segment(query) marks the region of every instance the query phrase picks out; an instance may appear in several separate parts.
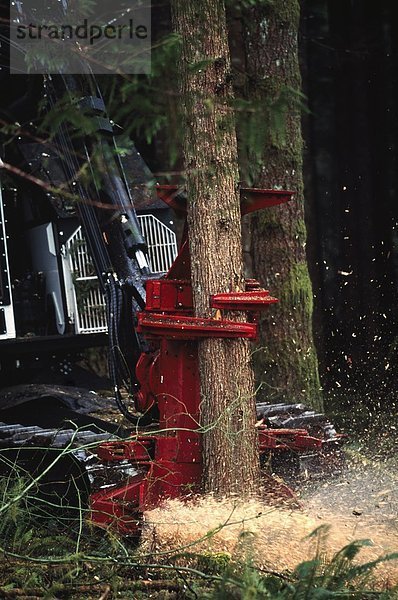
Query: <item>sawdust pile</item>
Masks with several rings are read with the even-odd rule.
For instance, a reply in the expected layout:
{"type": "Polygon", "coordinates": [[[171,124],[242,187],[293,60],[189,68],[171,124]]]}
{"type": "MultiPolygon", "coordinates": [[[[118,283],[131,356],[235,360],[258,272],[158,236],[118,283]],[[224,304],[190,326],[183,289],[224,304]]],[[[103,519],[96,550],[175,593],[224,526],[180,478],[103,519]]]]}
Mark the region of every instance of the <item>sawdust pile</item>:
{"type": "Polygon", "coordinates": [[[303,545],[302,538],[311,533],[317,524],[314,520],[301,513],[269,507],[255,500],[242,503],[235,499],[217,500],[208,496],[192,502],[184,503],[178,500],[171,500],[160,507],[146,513],[147,528],[144,537],[144,549],[154,551],[154,543],[158,552],[178,552],[183,549],[190,552],[200,552],[205,551],[217,553],[224,552],[234,556],[240,534],[244,532],[253,533],[252,549],[256,560],[270,568],[278,566],[280,570],[292,568],[303,559],[303,548],[307,546],[308,542],[303,545]],[[283,553],[280,548],[286,548],[283,553]]]}
{"type": "MultiPolygon", "coordinates": [[[[293,510],[270,507],[257,500],[253,500],[243,503],[239,499],[217,500],[210,496],[186,503],[176,500],[169,501],[160,507],[145,513],[146,525],[141,550],[157,560],[168,560],[176,552],[200,552],[225,553],[234,557],[241,547],[239,536],[244,532],[250,532],[250,551],[256,563],[263,568],[278,572],[291,571],[300,563],[315,556],[317,549],[326,557],[330,557],[350,542],[360,539],[371,539],[374,545],[361,551],[360,556],[361,562],[375,559],[391,551],[398,550],[398,536],[391,535],[391,531],[379,523],[364,523],[359,527],[358,522],[331,512],[320,516],[312,507],[293,510]],[[310,536],[320,525],[331,526],[327,536],[310,536]]],[[[398,581],[398,564],[388,562],[379,567],[377,573],[380,581],[390,585],[398,581]]]]}

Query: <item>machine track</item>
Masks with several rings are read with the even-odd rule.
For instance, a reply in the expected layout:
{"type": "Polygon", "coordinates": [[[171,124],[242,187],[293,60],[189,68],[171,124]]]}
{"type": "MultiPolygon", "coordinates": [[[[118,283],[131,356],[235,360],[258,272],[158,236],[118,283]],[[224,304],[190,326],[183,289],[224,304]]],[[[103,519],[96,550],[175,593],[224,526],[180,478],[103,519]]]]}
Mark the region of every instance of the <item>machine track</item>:
{"type": "Polygon", "coordinates": [[[345,457],[343,447],[346,436],[337,432],[333,424],[325,414],[316,411],[302,403],[269,403],[263,402],[257,404],[257,415],[258,421],[263,423],[272,430],[306,430],[308,434],[322,442],[321,450],[309,450],[302,452],[295,451],[288,447],[264,453],[261,457],[262,464],[268,471],[281,477],[292,487],[296,487],[306,480],[321,479],[341,474],[345,464],[345,457]]]}
{"type": "Polygon", "coordinates": [[[0,426],[0,485],[3,495],[11,496],[16,485],[22,491],[22,498],[33,516],[43,519],[54,518],[66,527],[70,522],[73,510],[83,510],[88,518],[91,495],[101,490],[122,485],[128,478],[137,474],[137,469],[131,462],[104,463],[98,459],[94,449],[103,442],[117,440],[128,435],[126,431],[112,423],[90,416],[90,412],[98,411],[102,404],[98,396],[92,392],[67,386],[37,385],[20,386],[6,389],[1,397],[0,426]],[[20,422],[15,422],[15,412],[19,415],[20,422]]]}
{"type": "MultiPolygon", "coordinates": [[[[133,432],[93,416],[89,413],[101,414],[103,403],[97,395],[81,388],[53,385],[32,385],[4,389],[0,402],[0,485],[3,491],[23,481],[28,491],[25,500],[36,517],[46,519],[51,515],[60,523],[67,527],[73,517],[71,511],[82,508],[89,516],[91,496],[103,490],[122,487],[140,473],[140,468],[134,461],[124,460],[107,462],[99,459],[94,449],[102,443],[126,439],[133,432]]],[[[322,451],[295,452],[288,446],[265,452],[260,456],[263,466],[263,485],[272,502],[290,502],[296,500],[293,491],[304,479],[326,477],[341,471],[343,464],[342,438],[325,415],[316,412],[303,404],[275,404],[261,403],[257,405],[257,417],[267,428],[278,431],[294,431],[306,429],[312,437],[322,440],[322,451]]]]}

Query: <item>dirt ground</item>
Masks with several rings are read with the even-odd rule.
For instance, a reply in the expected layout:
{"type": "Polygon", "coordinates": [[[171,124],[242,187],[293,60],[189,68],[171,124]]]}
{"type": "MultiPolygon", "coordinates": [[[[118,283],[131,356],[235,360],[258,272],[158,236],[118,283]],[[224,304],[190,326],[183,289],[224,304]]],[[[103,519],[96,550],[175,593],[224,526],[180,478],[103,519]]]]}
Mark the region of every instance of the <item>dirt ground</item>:
{"type": "Polygon", "coordinates": [[[370,526],[380,529],[381,527],[389,530],[391,542],[396,542],[396,549],[398,549],[398,473],[393,465],[386,462],[371,461],[366,459],[361,463],[356,461],[348,466],[342,476],[335,480],[308,487],[302,494],[302,500],[307,511],[319,518],[324,520],[329,518],[340,519],[357,535],[370,526]]]}
{"type": "MultiPolygon", "coordinates": [[[[305,513],[319,522],[331,524],[328,540],[330,550],[336,550],[349,541],[368,538],[374,545],[362,553],[370,560],[381,555],[398,551],[398,475],[395,458],[379,460],[356,457],[354,461],[349,461],[347,468],[340,478],[309,487],[301,493],[305,513]]],[[[378,572],[385,571],[390,580],[398,581],[398,561],[392,561],[378,568],[378,572]]]]}

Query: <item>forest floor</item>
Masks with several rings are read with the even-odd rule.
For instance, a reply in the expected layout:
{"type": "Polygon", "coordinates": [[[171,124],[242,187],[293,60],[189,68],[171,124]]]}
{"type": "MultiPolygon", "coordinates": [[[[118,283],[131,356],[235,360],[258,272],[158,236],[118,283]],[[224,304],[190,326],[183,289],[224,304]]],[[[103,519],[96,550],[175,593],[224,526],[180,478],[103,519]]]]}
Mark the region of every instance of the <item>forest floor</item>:
{"type": "MultiPolygon", "coordinates": [[[[392,455],[390,459],[367,456],[356,449],[347,448],[347,465],[342,474],[331,479],[304,484],[298,491],[301,508],[270,507],[257,500],[241,503],[238,498],[220,502],[210,497],[203,498],[190,505],[174,500],[146,514],[147,527],[142,546],[161,558],[163,552],[166,558],[181,548],[188,548],[194,552],[225,553],[233,557],[243,551],[238,537],[243,533],[251,533],[249,547],[245,549],[260,568],[272,572],[291,572],[301,562],[321,555],[326,561],[347,545],[357,540],[368,540],[369,545],[365,545],[359,555],[360,563],[375,560],[381,556],[398,551],[398,480],[397,459],[392,455]]],[[[398,584],[398,560],[384,562],[375,569],[373,584],[376,589],[388,589],[398,584]]]]}
{"type": "MultiPolygon", "coordinates": [[[[320,522],[329,524],[328,544],[329,550],[337,550],[354,539],[369,539],[374,546],[364,549],[363,554],[370,560],[380,555],[398,551],[398,457],[367,456],[348,449],[349,458],[347,467],[341,477],[315,486],[309,486],[301,492],[305,512],[320,522]]],[[[398,583],[398,560],[378,567],[378,572],[392,583],[398,583]]]]}
{"type": "MultiPolygon", "coordinates": [[[[228,560],[254,563],[262,574],[275,573],[288,577],[301,562],[321,557],[326,563],[343,547],[357,540],[367,539],[373,544],[362,548],[356,560],[362,563],[398,550],[398,479],[397,460],[393,453],[381,456],[353,445],[347,448],[348,461],[344,472],[336,478],[304,484],[298,492],[301,508],[270,506],[257,499],[244,503],[238,497],[219,501],[210,496],[197,498],[188,503],[174,500],[146,513],[143,535],[138,548],[130,549],[125,545],[120,561],[101,562],[110,550],[101,550],[102,541],[90,553],[98,558],[80,558],[78,563],[36,562],[5,555],[0,571],[0,598],[89,600],[157,598],[203,598],[188,589],[196,577],[188,569],[206,572],[209,566],[228,560]]],[[[387,561],[377,567],[367,585],[377,591],[390,589],[398,583],[398,561],[387,561]]],[[[83,536],[80,541],[82,552],[85,544],[83,536]]],[[[33,539],[28,538],[27,549],[33,539]]]]}

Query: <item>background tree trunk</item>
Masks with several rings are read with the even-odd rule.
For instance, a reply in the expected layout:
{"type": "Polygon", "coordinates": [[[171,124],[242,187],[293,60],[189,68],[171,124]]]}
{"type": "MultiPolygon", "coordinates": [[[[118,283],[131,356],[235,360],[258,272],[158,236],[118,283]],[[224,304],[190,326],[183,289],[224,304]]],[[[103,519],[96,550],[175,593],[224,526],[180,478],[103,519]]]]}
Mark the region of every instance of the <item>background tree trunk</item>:
{"type": "MultiPolygon", "coordinates": [[[[192,269],[192,281],[196,316],[215,316],[209,305],[210,293],[244,290],[241,239],[241,221],[239,205],[239,181],[235,125],[230,102],[233,96],[230,74],[230,62],[223,0],[172,0],[173,27],[182,39],[180,71],[183,114],[182,132],[186,174],[186,184],[189,201],[188,216],[192,269]]],[[[247,341],[207,339],[199,342],[199,356],[202,400],[201,417],[205,432],[203,438],[204,482],[205,490],[221,494],[252,492],[258,484],[259,473],[253,376],[250,360],[250,348],[247,341]]],[[[228,317],[238,319],[244,315],[236,315],[228,317]]]]}
{"type": "MultiPolygon", "coordinates": [[[[244,12],[242,33],[245,47],[247,76],[246,95],[266,107],[266,113],[259,125],[264,129],[261,165],[251,182],[255,187],[293,189],[296,193],[295,199],[286,205],[255,213],[251,219],[251,256],[254,275],[281,300],[279,305],[263,317],[261,325],[261,348],[255,355],[256,382],[261,383],[264,398],[273,401],[303,401],[321,410],[322,403],[316,351],[314,346],[312,325],[313,295],[306,259],[306,226],[304,218],[304,198],[303,194],[301,117],[298,100],[301,83],[298,55],[298,35],[300,8],[298,0],[275,0],[265,6],[257,6],[244,12]]],[[[252,169],[258,158],[249,147],[242,162],[252,169]]]]}

